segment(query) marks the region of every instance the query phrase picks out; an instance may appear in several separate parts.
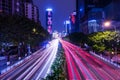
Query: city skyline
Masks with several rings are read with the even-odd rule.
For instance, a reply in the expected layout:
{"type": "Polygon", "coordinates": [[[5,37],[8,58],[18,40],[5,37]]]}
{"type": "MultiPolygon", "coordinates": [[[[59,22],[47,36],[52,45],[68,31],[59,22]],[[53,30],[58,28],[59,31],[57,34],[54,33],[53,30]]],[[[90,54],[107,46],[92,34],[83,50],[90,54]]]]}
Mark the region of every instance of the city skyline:
{"type": "Polygon", "coordinates": [[[64,25],[64,21],[67,20],[69,20],[69,16],[74,10],[75,12],[76,7],[76,3],[75,2],[77,1],[73,0],[69,1],[69,0],[56,1],[52,0],[53,1],[46,0],[42,1],[44,0],[35,0],[33,1],[34,5],[38,6],[39,10],[39,18],[41,22],[41,24],[46,30],[46,8],[52,8],[53,10],[53,19],[52,17],[53,21],[53,28],[52,26],[53,31],[56,30],[60,32],[63,31],[65,31],[64,25]]]}

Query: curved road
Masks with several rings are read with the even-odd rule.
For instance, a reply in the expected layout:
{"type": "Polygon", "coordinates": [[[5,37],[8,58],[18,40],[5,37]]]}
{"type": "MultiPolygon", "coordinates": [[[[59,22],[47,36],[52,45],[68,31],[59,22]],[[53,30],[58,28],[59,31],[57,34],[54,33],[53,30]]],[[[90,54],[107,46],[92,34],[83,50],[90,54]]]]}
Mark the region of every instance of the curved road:
{"type": "Polygon", "coordinates": [[[66,41],[62,40],[59,41],[61,42],[65,52],[67,67],[68,79],[71,80],[120,80],[120,69],[106,62],[105,62],[102,60],[90,54],[85,51],[84,51],[80,48],[66,41]]]}
{"type": "Polygon", "coordinates": [[[39,80],[46,77],[47,75],[48,73],[49,75],[51,65],[55,58],[57,51],[59,41],[57,39],[52,41],[51,41],[49,45],[50,46],[45,49],[43,49],[39,50],[31,55],[27,58],[23,60],[23,62],[19,64],[16,66],[15,66],[6,72],[0,75],[0,80],[39,80]]]}

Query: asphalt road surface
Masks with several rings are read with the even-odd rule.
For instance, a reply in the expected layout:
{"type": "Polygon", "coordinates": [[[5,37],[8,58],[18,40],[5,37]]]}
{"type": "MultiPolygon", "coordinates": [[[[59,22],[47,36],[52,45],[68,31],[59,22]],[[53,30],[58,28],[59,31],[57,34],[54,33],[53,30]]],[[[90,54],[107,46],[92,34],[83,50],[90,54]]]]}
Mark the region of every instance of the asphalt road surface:
{"type": "Polygon", "coordinates": [[[66,41],[62,40],[59,41],[61,42],[65,52],[66,61],[67,65],[67,69],[68,79],[71,80],[120,80],[120,70],[117,66],[116,68],[115,66],[108,63],[102,60],[101,59],[94,56],[85,51],[84,51],[80,48],[66,41]]]}
{"type": "Polygon", "coordinates": [[[53,40],[47,45],[45,49],[41,49],[31,55],[23,60],[23,62],[15,66],[6,72],[0,75],[0,80],[39,80],[46,77],[47,75],[48,73],[49,75],[51,64],[52,66],[52,62],[54,61],[57,51],[59,41],[56,39],[54,40],[53,40]]]}

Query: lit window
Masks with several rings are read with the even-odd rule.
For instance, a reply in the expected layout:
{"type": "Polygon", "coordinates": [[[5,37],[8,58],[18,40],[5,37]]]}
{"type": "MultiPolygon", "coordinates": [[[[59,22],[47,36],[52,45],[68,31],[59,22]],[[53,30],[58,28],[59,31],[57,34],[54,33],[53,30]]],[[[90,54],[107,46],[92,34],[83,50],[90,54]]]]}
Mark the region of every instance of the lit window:
{"type": "Polygon", "coordinates": [[[19,6],[19,2],[17,2],[16,5],[19,6]]]}
{"type": "Polygon", "coordinates": [[[17,8],[16,11],[19,12],[19,8],[17,8]]]}

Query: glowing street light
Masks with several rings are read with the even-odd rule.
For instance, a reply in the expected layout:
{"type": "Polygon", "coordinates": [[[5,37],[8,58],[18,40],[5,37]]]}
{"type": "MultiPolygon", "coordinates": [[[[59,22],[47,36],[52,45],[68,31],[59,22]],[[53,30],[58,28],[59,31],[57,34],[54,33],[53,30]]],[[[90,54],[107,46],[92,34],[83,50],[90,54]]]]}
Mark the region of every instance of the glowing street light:
{"type": "Polygon", "coordinates": [[[36,31],[36,29],[34,27],[32,31],[35,33],[36,31]]]}
{"type": "Polygon", "coordinates": [[[106,21],[106,23],[105,21],[103,25],[105,25],[103,26],[107,28],[112,26],[114,29],[116,33],[116,26],[114,25],[112,25],[110,21],[106,21]]]}
{"type": "MultiPolygon", "coordinates": [[[[117,31],[116,30],[116,26],[111,24],[111,22],[110,21],[106,21],[104,24],[104,27],[108,27],[113,26],[115,31],[116,33],[117,31]]],[[[115,53],[114,54],[118,55],[117,54],[117,47],[115,47],[115,53]]],[[[119,43],[118,39],[117,41],[116,39],[116,43],[119,43]]],[[[118,56],[117,58],[117,63],[118,61],[118,56]]],[[[114,35],[117,36],[117,34],[114,35]]],[[[113,54],[114,53],[112,53],[112,54],[113,54]]]]}
{"type": "Polygon", "coordinates": [[[104,23],[105,28],[106,27],[110,27],[111,23],[112,22],[108,21],[104,23]]]}
{"type": "Polygon", "coordinates": [[[51,8],[47,8],[46,11],[52,11],[52,9],[51,8]]]}

